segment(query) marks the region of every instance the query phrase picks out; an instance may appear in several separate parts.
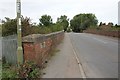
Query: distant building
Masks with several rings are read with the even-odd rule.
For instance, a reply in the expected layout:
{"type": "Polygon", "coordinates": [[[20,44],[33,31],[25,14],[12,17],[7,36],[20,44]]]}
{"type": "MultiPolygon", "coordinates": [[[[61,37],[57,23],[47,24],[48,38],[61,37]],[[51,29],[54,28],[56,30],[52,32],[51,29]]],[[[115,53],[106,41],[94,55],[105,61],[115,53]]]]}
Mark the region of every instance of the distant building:
{"type": "Polygon", "coordinates": [[[120,0],[118,3],[118,25],[120,25],[120,0]]]}

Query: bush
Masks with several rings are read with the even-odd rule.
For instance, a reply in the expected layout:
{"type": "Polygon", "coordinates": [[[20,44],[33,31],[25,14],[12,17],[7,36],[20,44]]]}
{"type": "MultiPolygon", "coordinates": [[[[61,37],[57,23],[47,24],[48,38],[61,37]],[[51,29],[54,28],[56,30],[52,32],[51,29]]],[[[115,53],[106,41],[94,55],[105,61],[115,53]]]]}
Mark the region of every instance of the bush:
{"type": "Polygon", "coordinates": [[[40,74],[40,69],[35,63],[28,61],[30,62],[26,62],[22,65],[20,67],[18,70],[18,73],[20,74],[18,74],[20,78],[40,78],[41,72],[40,74]]]}
{"type": "Polygon", "coordinates": [[[4,63],[2,66],[2,78],[18,78],[17,72],[17,68],[13,66],[9,65],[11,64],[4,63]]]}
{"type": "Polygon", "coordinates": [[[11,78],[9,79],[18,78],[40,78],[41,72],[40,74],[40,69],[35,63],[31,62],[26,62],[22,65],[20,65],[20,67],[13,66],[7,63],[4,63],[2,69],[2,78],[11,78]]]}
{"type": "MultiPolygon", "coordinates": [[[[47,26],[41,25],[42,26],[38,25],[30,24],[30,18],[26,17],[24,19],[23,15],[21,19],[22,21],[21,22],[22,26],[21,24],[22,32],[22,36],[26,36],[32,34],[48,34],[49,33],[58,31],[63,30],[63,26],[62,28],[61,24],[55,23],[57,24],[51,24],[47,26]]],[[[0,31],[2,29],[2,36],[6,36],[10,35],[17,34],[17,19],[15,19],[5,18],[5,22],[4,20],[2,25],[1,24],[0,26],[0,31]],[[1,27],[2,26],[2,28],[1,27]]]]}

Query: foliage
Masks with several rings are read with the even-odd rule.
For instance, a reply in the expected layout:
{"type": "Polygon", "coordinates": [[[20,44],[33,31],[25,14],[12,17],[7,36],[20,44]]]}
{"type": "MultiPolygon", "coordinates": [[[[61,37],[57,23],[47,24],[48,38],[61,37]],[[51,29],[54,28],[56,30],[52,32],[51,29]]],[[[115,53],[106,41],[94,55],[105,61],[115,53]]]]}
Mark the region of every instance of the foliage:
{"type": "Polygon", "coordinates": [[[0,23],[0,37],[2,34],[2,25],[0,23]]]}
{"type": "Polygon", "coordinates": [[[2,64],[2,78],[18,78],[16,67],[14,67],[7,63],[3,63],[5,64],[2,64]]]}
{"type": "Polygon", "coordinates": [[[51,31],[54,32],[63,30],[63,26],[59,23],[55,23],[57,24],[53,24],[51,27],[51,31]]]}
{"type": "Polygon", "coordinates": [[[41,16],[42,17],[38,20],[40,21],[39,25],[42,26],[40,25],[46,26],[50,26],[52,23],[52,19],[50,15],[45,15],[41,16]]]}
{"type": "Polygon", "coordinates": [[[95,30],[108,31],[119,31],[120,30],[120,26],[116,24],[117,25],[113,25],[113,23],[111,22],[107,23],[109,24],[107,25],[104,23],[100,22],[99,26],[91,26],[87,29],[90,30],[95,30]]]}
{"type": "Polygon", "coordinates": [[[96,26],[98,22],[98,21],[95,15],[93,14],[78,14],[77,16],[76,14],[70,22],[70,25],[73,31],[75,32],[79,32],[86,29],[91,26],[96,26]]]}
{"type": "Polygon", "coordinates": [[[31,62],[25,62],[24,64],[19,67],[16,67],[11,65],[7,63],[4,63],[2,66],[3,70],[2,68],[2,78],[11,78],[9,79],[18,78],[40,78],[41,72],[40,74],[40,69],[35,63],[31,62]]]}
{"type": "Polygon", "coordinates": [[[0,59],[0,80],[2,79],[2,61],[0,59]]]}
{"type": "Polygon", "coordinates": [[[102,22],[100,22],[99,26],[102,26],[102,22]]]}
{"type": "MultiPolygon", "coordinates": [[[[12,19],[5,17],[5,19],[2,24],[2,36],[6,36],[10,35],[17,34],[17,19],[15,18],[16,19],[12,19]]],[[[25,17],[24,19],[23,15],[21,18],[22,22],[21,20],[22,26],[21,24],[22,30],[22,36],[25,36],[31,33],[30,19],[31,18],[25,17]]]]}
{"type": "Polygon", "coordinates": [[[17,26],[16,22],[17,24],[17,19],[12,19],[5,17],[5,20],[3,21],[2,28],[2,36],[6,36],[16,34],[17,32],[17,26]]]}
{"type": "MultiPolygon", "coordinates": [[[[32,34],[45,34],[49,33],[63,30],[63,28],[61,24],[59,23],[54,23],[53,25],[52,21],[51,16],[47,15],[49,16],[46,15],[43,15],[40,20],[41,25],[36,25],[35,23],[31,23],[31,19],[27,17],[23,17],[22,15],[21,20],[21,22],[22,26],[21,24],[22,32],[22,36],[26,36],[32,34]]],[[[17,19],[15,18],[16,19],[11,19],[6,17],[4,21],[1,23],[3,23],[2,26],[2,36],[6,36],[10,35],[17,34],[17,19]]]]}
{"type": "Polygon", "coordinates": [[[41,76],[40,72],[40,68],[34,63],[29,61],[30,62],[25,62],[23,65],[22,64],[18,70],[19,74],[18,74],[20,78],[40,78],[40,74],[41,76]]]}
{"type": "Polygon", "coordinates": [[[116,26],[112,26],[111,29],[113,31],[120,31],[120,26],[116,25],[118,26],[114,25],[116,26]]]}
{"type": "Polygon", "coordinates": [[[22,30],[22,36],[25,36],[31,34],[32,31],[30,21],[31,23],[31,19],[27,17],[24,18],[22,15],[21,20],[21,22],[22,26],[21,24],[22,30]]]}
{"type": "Polygon", "coordinates": [[[62,27],[63,25],[64,31],[66,31],[68,26],[69,26],[69,21],[68,23],[69,20],[66,15],[62,15],[64,16],[60,16],[60,18],[57,18],[57,22],[59,25],[60,23],[62,27]]]}

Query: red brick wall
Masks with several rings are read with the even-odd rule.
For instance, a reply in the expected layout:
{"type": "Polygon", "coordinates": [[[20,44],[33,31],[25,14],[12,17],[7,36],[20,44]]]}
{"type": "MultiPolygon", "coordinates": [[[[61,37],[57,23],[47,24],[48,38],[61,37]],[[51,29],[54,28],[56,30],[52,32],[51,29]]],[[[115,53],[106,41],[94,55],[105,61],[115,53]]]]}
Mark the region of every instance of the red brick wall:
{"type": "Polygon", "coordinates": [[[24,56],[24,61],[33,61],[39,65],[39,66],[43,66],[41,65],[44,64],[45,61],[48,57],[50,53],[50,51],[62,41],[64,37],[64,32],[62,31],[54,33],[43,35],[38,34],[34,34],[27,36],[23,37],[23,42],[24,56]]]}

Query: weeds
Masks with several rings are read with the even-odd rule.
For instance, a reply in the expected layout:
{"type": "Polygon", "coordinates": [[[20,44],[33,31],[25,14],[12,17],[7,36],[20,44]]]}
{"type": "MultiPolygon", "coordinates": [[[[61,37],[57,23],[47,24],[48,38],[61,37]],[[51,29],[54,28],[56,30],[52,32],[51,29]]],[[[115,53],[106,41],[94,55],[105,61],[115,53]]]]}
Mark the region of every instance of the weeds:
{"type": "Polygon", "coordinates": [[[41,72],[40,74],[40,69],[35,63],[31,62],[26,62],[22,65],[20,65],[20,67],[13,66],[7,63],[5,63],[1,66],[3,66],[2,69],[2,76],[3,80],[5,78],[11,78],[9,79],[18,78],[40,78],[41,72]]]}

